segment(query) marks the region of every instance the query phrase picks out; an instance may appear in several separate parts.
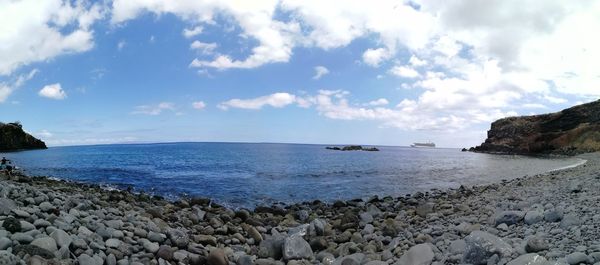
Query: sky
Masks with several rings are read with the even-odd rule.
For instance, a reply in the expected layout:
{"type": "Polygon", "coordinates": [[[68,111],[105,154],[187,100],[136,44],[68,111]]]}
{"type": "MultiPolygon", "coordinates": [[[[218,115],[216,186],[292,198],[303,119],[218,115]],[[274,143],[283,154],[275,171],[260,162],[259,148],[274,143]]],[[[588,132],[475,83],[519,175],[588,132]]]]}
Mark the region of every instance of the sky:
{"type": "Polygon", "coordinates": [[[406,146],[414,142],[432,141],[442,147],[471,147],[484,141],[491,122],[509,116],[548,113],[597,99],[600,95],[600,7],[600,1],[531,0],[527,5],[515,0],[398,1],[330,0],[112,0],[99,1],[27,0],[0,0],[0,122],[20,121],[26,130],[51,146],[122,143],[191,141],[398,145],[406,146]]]}

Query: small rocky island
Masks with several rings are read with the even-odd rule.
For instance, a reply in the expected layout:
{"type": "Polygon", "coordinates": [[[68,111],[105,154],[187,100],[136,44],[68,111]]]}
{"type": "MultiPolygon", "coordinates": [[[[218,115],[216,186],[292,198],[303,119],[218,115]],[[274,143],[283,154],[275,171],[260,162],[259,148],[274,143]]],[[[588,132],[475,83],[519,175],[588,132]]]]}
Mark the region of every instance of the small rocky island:
{"type": "Polygon", "coordinates": [[[600,151],[600,100],[593,102],[576,106],[554,113],[539,115],[506,118],[493,122],[488,133],[488,138],[479,146],[470,148],[469,151],[490,153],[513,154],[551,154],[570,155],[600,151]]]}
{"type": "Polygon", "coordinates": [[[19,150],[42,149],[47,149],[46,144],[42,141],[25,132],[19,122],[4,123],[0,122],[0,151],[15,151],[19,150]]]}
{"type": "Polygon", "coordinates": [[[360,145],[348,145],[350,146],[338,147],[327,147],[325,148],[329,150],[346,151],[379,151],[379,149],[375,147],[364,147],[360,145]]]}

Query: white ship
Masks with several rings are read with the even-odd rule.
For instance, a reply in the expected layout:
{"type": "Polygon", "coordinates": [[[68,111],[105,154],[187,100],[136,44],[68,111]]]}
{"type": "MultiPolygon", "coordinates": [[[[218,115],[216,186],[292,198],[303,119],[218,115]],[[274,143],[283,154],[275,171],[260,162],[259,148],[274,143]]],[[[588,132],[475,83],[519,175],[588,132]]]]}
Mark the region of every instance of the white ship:
{"type": "Polygon", "coordinates": [[[417,148],[434,148],[436,147],[435,143],[431,142],[427,142],[425,143],[414,143],[410,146],[412,147],[417,148]]]}

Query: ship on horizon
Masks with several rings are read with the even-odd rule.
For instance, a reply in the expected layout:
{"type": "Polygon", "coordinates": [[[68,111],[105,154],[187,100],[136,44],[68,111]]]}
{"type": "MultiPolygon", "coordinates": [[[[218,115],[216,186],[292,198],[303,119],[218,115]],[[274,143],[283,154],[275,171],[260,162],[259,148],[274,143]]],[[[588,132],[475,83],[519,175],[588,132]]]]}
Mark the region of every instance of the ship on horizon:
{"type": "Polygon", "coordinates": [[[414,143],[409,147],[418,148],[434,148],[436,147],[435,143],[431,142],[428,142],[424,143],[414,143]]]}

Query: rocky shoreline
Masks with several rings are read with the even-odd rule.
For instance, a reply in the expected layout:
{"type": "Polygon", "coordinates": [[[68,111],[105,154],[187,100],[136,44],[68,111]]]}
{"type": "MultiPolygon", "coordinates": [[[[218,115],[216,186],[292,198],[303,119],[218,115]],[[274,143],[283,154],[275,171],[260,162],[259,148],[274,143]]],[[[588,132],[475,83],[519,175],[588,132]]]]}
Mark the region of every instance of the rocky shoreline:
{"type": "Polygon", "coordinates": [[[388,197],[363,200],[337,201],[331,204],[314,201],[279,207],[258,207],[253,210],[231,210],[204,199],[184,199],[174,202],[142,194],[133,194],[126,191],[107,191],[97,186],[54,180],[42,177],[0,176],[0,264],[132,264],[287,265],[312,264],[340,265],[491,264],[600,264],[600,177],[600,154],[581,155],[588,161],[584,166],[477,187],[419,193],[397,198],[388,197]]]}

